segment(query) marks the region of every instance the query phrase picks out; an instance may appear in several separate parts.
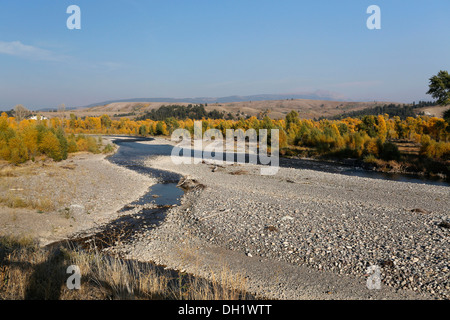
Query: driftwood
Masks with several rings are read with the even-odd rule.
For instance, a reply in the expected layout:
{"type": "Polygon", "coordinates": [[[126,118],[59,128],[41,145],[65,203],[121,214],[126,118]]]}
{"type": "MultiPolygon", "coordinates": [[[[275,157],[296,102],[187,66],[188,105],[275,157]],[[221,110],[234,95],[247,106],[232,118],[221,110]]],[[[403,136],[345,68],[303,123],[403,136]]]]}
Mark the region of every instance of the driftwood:
{"type": "Polygon", "coordinates": [[[418,208],[414,208],[416,209],[409,210],[414,213],[430,214],[433,212],[424,209],[418,208]]]}

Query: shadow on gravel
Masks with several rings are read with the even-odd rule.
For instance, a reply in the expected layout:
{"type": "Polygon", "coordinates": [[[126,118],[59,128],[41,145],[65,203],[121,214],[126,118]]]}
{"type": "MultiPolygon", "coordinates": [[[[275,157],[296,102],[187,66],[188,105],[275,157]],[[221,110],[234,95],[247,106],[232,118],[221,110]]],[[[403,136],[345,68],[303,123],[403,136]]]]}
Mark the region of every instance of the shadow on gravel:
{"type": "MultiPolygon", "coordinates": [[[[117,246],[128,242],[132,242],[135,236],[149,231],[158,226],[163,222],[167,214],[167,211],[171,206],[166,205],[150,209],[142,209],[136,214],[123,216],[109,223],[102,227],[102,230],[86,237],[79,237],[68,239],[68,242],[72,245],[88,250],[95,249],[100,251],[110,247],[117,246]]],[[[123,210],[130,210],[126,206],[123,210]]],[[[65,241],[56,244],[64,243],[65,241]]]]}
{"type": "Polygon", "coordinates": [[[51,250],[47,259],[43,262],[33,266],[31,275],[28,279],[24,300],[59,300],[60,298],[62,286],[64,285],[67,276],[64,272],[68,266],[64,254],[61,250],[55,249],[57,250],[51,250]]]}

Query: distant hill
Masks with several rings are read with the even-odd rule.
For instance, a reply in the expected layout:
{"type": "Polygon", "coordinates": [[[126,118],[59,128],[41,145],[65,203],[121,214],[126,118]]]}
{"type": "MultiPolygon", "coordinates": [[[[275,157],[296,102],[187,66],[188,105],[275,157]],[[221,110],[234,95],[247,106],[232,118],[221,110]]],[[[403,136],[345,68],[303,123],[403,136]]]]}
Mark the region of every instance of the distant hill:
{"type": "Polygon", "coordinates": [[[323,100],[327,100],[344,101],[342,97],[336,94],[325,91],[316,91],[318,92],[303,94],[266,94],[243,96],[233,95],[235,96],[219,97],[208,97],[186,98],[136,98],[120,100],[115,100],[100,102],[76,108],[79,109],[83,109],[115,103],[134,102],[163,102],[167,104],[183,103],[198,104],[227,103],[238,102],[279,100],[294,99],[323,100]]]}
{"type": "MultiPolygon", "coordinates": [[[[58,108],[52,107],[54,108],[50,107],[47,107],[49,108],[44,108],[34,111],[37,112],[56,112],[58,108]]],[[[65,110],[68,111],[79,109],[76,107],[66,107],[65,110]]]]}
{"type": "Polygon", "coordinates": [[[219,112],[227,114],[231,113],[234,118],[253,116],[261,116],[261,114],[267,114],[273,119],[279,119],[284,118],[290,111],[294,110],[298,112],[300,117],[311,119],[323,117],[330,118],[341,114],[373,107],[391,102],[354,102],[331,100],[303,99],[295,99],[293,94],[288,98],[277,100],[256,100],[270,97],[275,99],[276,95],[257,95],[259,96],[234,97],[233,100],[245,100],[237,102],[219,102],[228,100],[223,98],[218,101],[214,101],[215,99],[209,98],[212,102],[204,102],[207,100],[199,100],[169,99],[169,101],[153,102],[147,100],[161,100],[159,99],[130,99],[120,102],[116,101],[103,104],[97,104],[71,111],[78,116],[99,116],[106,114],[113,118],[127,117],[132,118],[142,117],[145,113],[163,106],[176,105],[187,106],[190,104],[204,104],[207,113],[216,110],[219,112]]]}
{"type": "Polygon", "coordinates": [[[402,104],[397,105],[392,103],[390,104],[380,105],[370,108],[359,110],[352,111],[343,113],[330,118],[331,119],[342,119],[347,117],[354,118],[359,118],[368,115],[374,115],[374,116],[387,114],[391,117],[397,116],[404,120],[409,117],[414,117],[418,115],[423,115],[434,116],[436,115],[429,112],[425,112],[424,110],[441,110],[441,117],[444,110],[439,106],[437,106],[437,103],[432,101],[419,101],[419,103],[409,104],[408,105],[402,104]]]}

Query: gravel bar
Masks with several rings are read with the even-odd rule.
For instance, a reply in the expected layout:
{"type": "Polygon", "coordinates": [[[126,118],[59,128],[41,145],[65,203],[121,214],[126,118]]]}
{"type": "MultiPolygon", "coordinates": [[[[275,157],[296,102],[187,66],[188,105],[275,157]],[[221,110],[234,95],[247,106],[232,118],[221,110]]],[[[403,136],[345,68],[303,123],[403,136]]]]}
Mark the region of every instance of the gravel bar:
{"type": "MultiPolygon", "coordinates": [[[[261,269],[271,263],[283,263],[286,267],[295,266],[314,272],[319,272],[324,279],[337,276],[343,279],[359,279],[360,284],[368,277],[367,268],[374,265],[380,267],[383,286],[398,294],[372,295],[336,295],[332,298],[389,298],[396,299],[407,292],[406,299],[450,299],[449,228],[450,187],[354,177],[317,171],[281,168],[275,176],[261,176],[259,166],[245,164],[219,165],[211,163],[174,165],[169,156],[149,159],[146,164],[155,168],[176,172],[204,186],[188,192],[184,197],[181,206],[170,209],[165,223],[156,229],[143,234],[131,244],[120,249],[130,257],[156,261],[163,264],[175,266],[183,270],[187,268],[187,262],[181,261],[180,247],[186,253],[187,243],[204,253],[213,248],[257,260],[261,269]]],[[[296,299],[305,296],[294,290],[289,294],[282,286],[271,292],[271,297],[296,299]]],[[[324,298],[309,294],[310,298],[324,298]]]]}

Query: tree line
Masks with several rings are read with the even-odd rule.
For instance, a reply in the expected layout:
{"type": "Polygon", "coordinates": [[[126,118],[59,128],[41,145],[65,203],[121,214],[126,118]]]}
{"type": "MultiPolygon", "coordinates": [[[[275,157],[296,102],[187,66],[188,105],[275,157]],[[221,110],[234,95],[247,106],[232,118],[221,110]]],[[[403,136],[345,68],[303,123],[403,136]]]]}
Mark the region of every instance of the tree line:
{"type": "MultiPolygon", "coordinates": [[[[434,106],[437,104],[435,102],[431,102],[419,101],[419,103],[414,103],[406,105],[398,104],[386,104],[381,106],[377,106],[360,110],[345,113],[329,118],[333,120],[338,120],[350,117],[351,118],[360,118],[369,115],[373,115],[375,116],[387,114],[391,117],[399,117],[403,120],[409,117],[415,117],[418,113],[414,110],[420,108],[430,106],[434,106]]],[[[419,113],[419,115],[424,115],[423,113],[419,113]]]]}
{"type": "MultiPolygon", "coordinates": [[[[296,111],[292,111],[283,119],[273,120],[267,115],[262,119],[253,118],[234,120],[202,118],[202,130],[218,129],[225,135],[227,129],[237,130],[264,129],[279,129],[280,145],[282,149],[302,148],[307,149],[314,155],[333,155],[343,157],[364,158],[369,156],[389,160],[401,157],[393,140],[404,139],[421,145],[421,156],[435,159],[450,160],[450,119],[421,116],[402,119],[398,116],[380,115],[376,116],[370,115],[359,118],[347,118],[340,120],[319,120],[301,119],[296,111]]],[[[172,117],[157,121],[149,119],[141,120],[132,120],[128,118],[113,121],[108,115],[80,118],[71,113],[69,119],[55,118],[43,120],[23,120],[19,122],[5,113],[0,117],[0,158],[16,163],[32,160],[38,156],[43,155],[58,161],[66,158],[68,153],[80,151],[99,152],[94,139],[83,134],[117,134],[147,136],[169,135],[177,128],[187,129],[193,135],[195,119],[178,120],[172,117]]]]}
{"type": "Polygon", "coordinates": [[[216,119],[225,119],[227,115],[225,112],[221,112],[215,109],[209,112],[207,112],[204,104],[195,105],[189,104],[188,106],[176,105],[170,105],[166,106],[164,105],[157,109],[153,109],[144,113],[144,115],[137,117],[136,120],[145,120],[162,121],[168,118],[174,118],[178,120],[184,120],[188,119],[199,120],[203,118],[216,119]]]}
{"type": "MultiPolygon", "coordinates": [[[[64,128],[60,125],[55,125],[54,121],[49,121],[23,120],[19,122],[13,117],[9,117],[5,112],[0,117],[0,159],[6,160],[14,164],[18,164],[23,163],[29,160],[34,161],[46,158],[50,158],[56,161],[67,159],[69,153],[84,151],[95,153],[101,152],[101,142],[93,137],[82,135],[68,134],[64,128]]],[[[110,150],[111,146],[102,150],[110,150]]]]}

